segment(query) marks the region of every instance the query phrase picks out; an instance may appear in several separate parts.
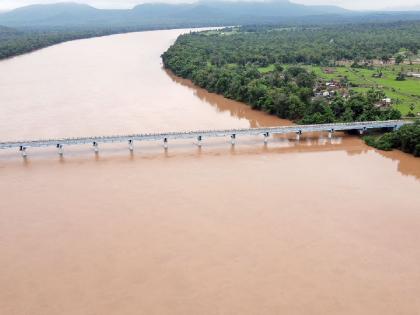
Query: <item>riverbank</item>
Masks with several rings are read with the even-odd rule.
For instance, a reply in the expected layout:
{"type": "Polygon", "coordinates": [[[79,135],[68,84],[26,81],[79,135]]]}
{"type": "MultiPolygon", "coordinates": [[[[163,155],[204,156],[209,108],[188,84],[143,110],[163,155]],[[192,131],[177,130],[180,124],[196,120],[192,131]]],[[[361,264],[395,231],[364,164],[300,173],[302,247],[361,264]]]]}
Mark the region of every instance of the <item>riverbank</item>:
{"type": "MultiPolygon", "coordinates": [[[[224,29],[220,31],[194,33],[181,36],[162,56],[164,66],[183,78],[188,79],[200,87],[247,104],[253,109],[260,110],[278,117],[292,120],[300,124],[318,124],[340,122],[399,119],[402,114],[398,110],[382,103],[386,95],[378,85],[372,85],[370,89],[356,91],[347,87],[356,85],[355,78],[360,69],[334,67],[324,68],[299,64],[288,64],[272,63],[278,58],[295,58],[296,52],[286,57],[272,47],[271,42],[287,36],[297,36],[302,45],[312,45],[299,37],[307,34],[302,30],[294,32],[290,35],[285,35],[277,30],[263,27],[246,33],[247,27],[224,29]],[[261,67],[261,63],[268,63],[267,67],[261,67]],[[232,45],[236,40],[239,46],[232,45]],[[347,72],[353,75],[346,76],[347,72]]],[[[376,143],[373,138],[367,138],[367,143],[382,149],[398,148],[417,156],[417,139],[414,134],[413,139],[397,141],[395,136],[391,146],[388,135],[382,138],[382,142],[376,143]],[[401,142],[411,143],[403,146],[401,142]],[[387,138],[387,145],[383,142],[387,138]]],[[[393,72],[389,69],[381,68],[381,70],[368,72],[370,76],[378,76],[381,81],[391,82],[391,76],[393,72]]],[[[317,32],[316,36],[322,36],[332,30],[326,28],[317,32]]],[[[405,84],[413,90],[417,81],[414,79],[405,84]]],[[[379,40],[367,31],[363,36],[372,36],[372,40],[379,40]]],[[[415,105],[412,105],[411,115],[414,115],[415,105]]],[[[360,74],[366,81],[365,74],[360,74]]],[[[301,50],[302,54],[308,53],[301,50]]]]}
{"type": "Polygon", "coordinates": [[[381,150],[388,151],[394,149],[398,149],[418,157],[420,156],[420,122],[417,121],[411,125],[404,126],[398,130],[380,135],[372,136],[368,136],[364,137],[365,142],[369,145],[381,150]]]}
{"type": "Polygon", "coordinates": [[[156,25],[132,27],[114,27],[110,28],[106,27],[63,27],[59,28],[55,27],[34,29],[22,28],[16,29],[8,27],[2,27],[0,24],[0,60],[6,59],[36,51],[40,49],[66,42],[76,40],[120,34],[158,30],[183,29],[193,27],[201,27],[205,29],[206,25],[190,25],[184,24],[161,26],[163,25],[156,25]]]}
{"type": "MultiPolygon", "coordinates": [[[[257,28],[229,28],[218,31],[194,33],[181,36],[162,56],[163,64],[177,75],[193,81],[196,85],[229,98],[246,103],[254,109],[260,110],[278,117],[291,120],[301,124],[317,124],[339,122],[389,120],[400,119],[401,113],[392,107],[378,106],[385,96],[380,89],[371,89],[362,93],[350,93],[341,82],[322,82],[318,76],[301,65],[300,58],[307,57],[310,64],[309,46],[319,51],[324,44],[323,39],[326,34],[333,36],[344,36],[328,27],[321,28],[314,33],[314,41],[307,40],[311,32],[305,29],[291,30],[280,30],[273,26],[257,28]],[[283,43],[292,41],[294,49],[284,44],[279,47],[273,46],[273,42],[283,43]],[[268,64],[266,68],[261,67],[268,64]]],[[[341,51],[337,48],[329,50],[325,47],[327,51],[318,62],[328,63],[330,58],[336,58],[341,51]]],[[[360,35],[379,42],[382,38],[374,33],[366,32],[360,35]]],[[[353,53],[352,48],[343,44],[343,48],[348,54],[353,53]]],[[[355,34],[346,30],[348,36],[355,34]]],[[[386,32],[385,28],[380,32],[386,32]]]]}

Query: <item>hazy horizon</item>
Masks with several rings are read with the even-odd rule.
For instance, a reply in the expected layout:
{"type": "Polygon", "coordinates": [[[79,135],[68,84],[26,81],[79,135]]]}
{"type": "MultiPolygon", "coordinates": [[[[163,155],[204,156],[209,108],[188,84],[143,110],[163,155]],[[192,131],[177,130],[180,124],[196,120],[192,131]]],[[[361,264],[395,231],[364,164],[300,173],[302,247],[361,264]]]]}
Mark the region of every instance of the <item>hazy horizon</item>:
{"type": "MultiPolygon", "coordinates": [[[[128,9],[143,3],[188,3],[199,2],[192,0],[128,0],[78,0],[74,1],[68,0],[0,0],[0,11],[11,10],[16,8],[34,4],[48,4],[62,2],[74,2],[87,4],[100,9],[128,9]]],[[[420,0],[405,0],[395,6],[395,0],[373,0],[369,1],[363,0],[291,0],[290,2],[307,5],[330,5],[337,6],[352,10],[420,10],[420,0]]],[[[237,0],[240,1],[252,1],[250,0],[237,0]]],[[[255,1],[265,1],[263,0],[252,0],[255,1]]]]}

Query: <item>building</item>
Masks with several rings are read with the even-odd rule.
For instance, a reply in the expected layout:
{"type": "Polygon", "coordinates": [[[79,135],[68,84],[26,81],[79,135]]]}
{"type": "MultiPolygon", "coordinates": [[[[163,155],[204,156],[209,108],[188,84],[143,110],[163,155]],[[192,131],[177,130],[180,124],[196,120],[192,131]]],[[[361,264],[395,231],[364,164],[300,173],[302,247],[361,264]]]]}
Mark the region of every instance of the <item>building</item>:
{"type": "Polygon", "coordinates": [[[420,78],[420,73],[410,72],[409,71],[406,75],[409,77],[420,78]]]}

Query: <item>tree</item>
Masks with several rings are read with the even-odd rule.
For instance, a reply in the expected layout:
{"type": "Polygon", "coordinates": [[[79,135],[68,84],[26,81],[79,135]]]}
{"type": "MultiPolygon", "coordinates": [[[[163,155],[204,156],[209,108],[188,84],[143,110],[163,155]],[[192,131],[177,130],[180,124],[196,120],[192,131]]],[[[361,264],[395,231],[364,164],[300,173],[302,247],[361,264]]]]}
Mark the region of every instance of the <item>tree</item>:
{"type": "Polygon", "coordinates": [[[315,84],[315,79],[314,75],[310,74],[309,73],[305,71],[306,72],[300,72],[296,77],[296,83],[299,87],[308,88],[313,88],[315,84]]]}
{"type": "Polygon", "coordinates": [[[398,76],[396,77],[396,81],[404,81],[406,80],[406,76],[403,72],[399,72],[398,76]]]}
{"type": "Polygon", "coordinates": [[[267,93],[267,87],[257,80],[252,80],[247,86],[248,94],[248,98],[247,100],[250,105],[255,109],[261,109],[264,102],[264,97],[266,97],[267,93]]]}
{"type": "Polygon", "coordinates": [[[344,113],[346,109],[346,104],[343,98],[339,97],[340,98],[336,98],[332,101],[331,106],[333,112],[336,118],[337,118],[341,117],[344,113]]]}
{"type": "Polygon", "coordinates": [[[373,89],[373,88],[367,91],[367,97],[368,101],[370,104],[374,104],[383,99],[387,97],[386,96],[384,92],[382,90],[378,89],[373,89]]]}
{"type": "Polygon", "coordinates": [[[396,120],[401,119],[402,116],[400,111],[397,110],[393,108],[391,108],[381,112],[379,119],[382,120],[396,120]]]}
{"type": "Polygon", "coordinates": [[[356,119],[363,114],[365,108],[368,103],[366,97],[360,94],[355,94],[357,95],[352,96],[347,103],[347,107],[348,105],[354,114],[354,118],[356,119]]]}
{"type": "Polygon", "coordinates": [[[289,111],[288,115],[287,115],[289,119],[296,120],[301,119],[305,114],[306,105],[300,100],[300,98],[295,95],[293,95],[289,97],[289,111]]]}
{"type": "Polygon", "coordinates": [[[344,122],[353,122],[354,120],[355,115],[351,108],[352,107],[346,107],[346,108],[342,116],[341,115],[341,120],[344,122]]]}
{"type": "Polygon", "coordinates": [[[403,55],[399,54],[398,54],[395,59],[395,63],[399,65],[399,64],[403,63],[405,59],[403,55]]]}
{"type": "Polygon", "coordinates": [[[289,98],[283,89],[277,88],[274,89],[270,91],[270,96],[272,100],[272,102],[271,107],[269,112],[278,116],[282,118],[287,118],[287,117],[289,110],[289,98]]]}
{"type": "Polygon", "coordinates": [[[386,64],[390,61],[390,56],[388,55],[383,55],[381,58],[382,62],[386,64]]]}
{"type": "Polygon", "coordinates": [[[283,72],[284,68],[280,63],[275,63],[275,71],[279,72],[283,72]]]}

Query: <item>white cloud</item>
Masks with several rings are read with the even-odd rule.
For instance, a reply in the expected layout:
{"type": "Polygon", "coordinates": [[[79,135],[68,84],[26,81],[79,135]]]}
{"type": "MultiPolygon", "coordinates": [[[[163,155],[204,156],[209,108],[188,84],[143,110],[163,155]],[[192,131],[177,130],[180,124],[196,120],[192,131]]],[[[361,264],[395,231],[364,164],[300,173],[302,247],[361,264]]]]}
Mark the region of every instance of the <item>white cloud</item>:
{"type": "MultiPolygon", "coordinates": [[[[371,10],[392,8],[398,6],[398,8],[420,7],[420,0],[402,0],[398,1],[392,0],[291,0],[294,2],[309,5],[321,4],[326,5],[335,5],[344,7],[349,9],[362,10],[371,10]]],[[[74,2],[86,3],[99,8],[130,8],[140,3],[149,2],[166,2],[170,3],[193,2],[196,0],[118,0],[77,0],[74,2]]],[[[73,0],[0,0],[0,10],[6,10],[37,3],[43,3],[70,2],[73,0]]]]}

